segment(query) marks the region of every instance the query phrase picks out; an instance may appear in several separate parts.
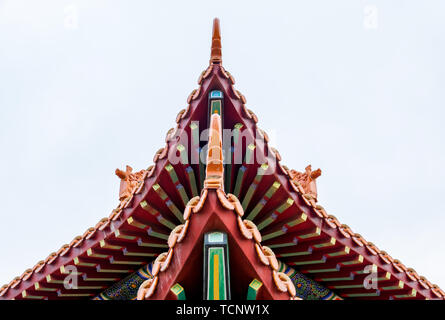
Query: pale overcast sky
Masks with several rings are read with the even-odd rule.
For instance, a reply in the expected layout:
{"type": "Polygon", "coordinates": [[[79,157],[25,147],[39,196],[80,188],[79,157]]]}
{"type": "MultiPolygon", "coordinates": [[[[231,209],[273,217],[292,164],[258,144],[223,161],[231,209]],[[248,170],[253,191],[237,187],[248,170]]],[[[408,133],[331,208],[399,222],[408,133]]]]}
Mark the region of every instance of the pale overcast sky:
{"type": "Polygon", "coordinates": [[[445,87],[444,1],[375,0],[321,1],[198,1],[0,0],[0,206],[0,285],[8,282],[109,214],[118,203],[119,180],[113,171],[128,164],[138,170],[149,166],[156,150],[163,146],[165,134],[173,125],[177,112],[186,105],[186,97],[197,85],[197,77],[208,65],[212,18],[218,16],[221,21],[224,66],[237,80],[236,87],[247,97],[247,105],[259,116],[259,126],[268,132],[287,166],[300,170],[310,163],[324,172],[318,180],[319,203],[358,233],[445,289],[445,244],[443,237],[445,218],[445,140],[445,87]]]}

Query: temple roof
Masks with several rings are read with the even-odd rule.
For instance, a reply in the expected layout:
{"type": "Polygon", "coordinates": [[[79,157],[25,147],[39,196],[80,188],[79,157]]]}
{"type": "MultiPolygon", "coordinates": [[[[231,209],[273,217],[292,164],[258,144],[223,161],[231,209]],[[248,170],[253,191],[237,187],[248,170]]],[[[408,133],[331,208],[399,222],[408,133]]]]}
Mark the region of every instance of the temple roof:
{"type": "MultiPolygon", "coordinates": [[[[115,172],[121,180],[118,206],[111,213],[81,235],[75,238],[0,289],[0,299],[25,299],[90,298],[170,249],[168,239],[178,231],[177,227],[187,222],[185,215],[193,199],[201,199],[208,188],[224,191],[216,196],[223,203],[229,200],[226,195],[233,194],[234,210],[241,205],[244,220],[262,236],[251,247],[261,253],[263,246],[271,249],[276,258],[346,298],[407,299],[445,299],[445,292],[422,276],[370,242],[328,213],[318,202],[316,180],[321,174],[320,170],[312,170],[310,165],[302,172],[291,170],[281,163],[281,155],[270,144],[266,133],[258,127],[258,118],[246,105],[246,98],[234,87],[235,79],[222,65],[220,22],[215,18],[212,39],[210,65],[201,74],[198,80],[198,88],[192,91],[187,100],[187,107],[178,113],[175,127],[167,132],[164,146],[154,154],[153,165],[134,173],[131,167],[115,172]],[[207,126],[200,125],[208,122],[208,95],[216,88],[224,94],[224,108],[223,119],[212,115],[208,128],[231,129],[233,133],[229,149],[225,149],[222,136],[214,131],[210,131],[207,166],[200,161],[194,162],[205,148],[199,138],[207,126]],[[74,266],[80,276],[78,288],[74,290],[63,285],[70,266],[74,266]],[[366,267],[378,277],[378,286],[370,289],[363,286],[367,276],[366,267]],[[233,152],[224,154],[234,162],[222,164],[222,148],[233,152]],[[266,155],[265,160],[257,155],[266,155]],[[190,137],[186,142],[182,136],[190,137]]],[[[244,222],[238,226],[242,233],[244,222]]],[[[259,262],[263,257],[258,253],[259,262]]]]}
{"type": "MultiPolygon", "coordinates": [[[[234,194],[224,192],[224,161],[222,145],[222,123],[221,114],[216,112],[211,114],[209,129],[209,140],[206,159],[206,171],[203,188],[200,196],[193,197],[187,204],[183,215],[184,223],[176,227],[171,233],[168,239],[169,250],[158,256],[154,262],[152,270],[152,277],[141,284],[136,297],[140,300],[155,298],[160,299],[165,299],[179,277],[183,283],[193,277],[189,274],[180,276],[184,271],[178,268],[169,268],[170,264],[177,266],[190,266],[202,260],[191,254],[192,251],[196,251],[206,231],[219,230],[224,230],[229,234],[232,241],[231,255],[235,254],[232,249],[238,250],[238,259],[232,259],[232,277],[234,273],[238,275],[236,282],[243,292],[253,278],[261,284],[261,298],[266,299],[282,299],[289,298],[293,300],[297,299],[295,286],[287,274],[279,271],[279,263],[274,253],[269,247],[261,245],[261,234],[254,223],[249,220],[243,220],[244,210],[238,198],[234,194]],[[185,241],[187,234],[191,234],[193,238],[190,242],[185,241]],[[156,289],[160,281],[168,283],[162,283],[163,289],[156,289]],[[198,218],[190,219],[198,214],[198,218]],[[170,269],[174,269],[170,274],[170,269]]],[[[217,23],[213,30],[220,30],[217,23]]]]}

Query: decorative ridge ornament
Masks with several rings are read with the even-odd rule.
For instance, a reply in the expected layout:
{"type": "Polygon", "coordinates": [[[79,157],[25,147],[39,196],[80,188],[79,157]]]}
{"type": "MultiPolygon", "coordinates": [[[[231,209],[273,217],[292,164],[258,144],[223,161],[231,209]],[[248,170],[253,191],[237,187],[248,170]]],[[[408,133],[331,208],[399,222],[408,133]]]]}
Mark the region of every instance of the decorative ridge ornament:
{"type": "Polygon", "coordinates": [[[134,188],[138,186],[138,185],[143,179],[144,173],[145,175],[146,170],[142,170],[138,172],[132,173],[132,167],[127,165],[125,171],[116,168],[115,174],[121,179],[119,196],[119,200],[123,200],[128,198],[132,196],[134,188]]]}
{"type": "Polygon", "coordinates": [[[304,193],[312,198],[316,201],[317,199],[317,193],[316,180],[321,174],[321,168],[313,171],[311,165],[308,165],[305,169],[304,173],[299,172],[293,169],[288,172],[292,181],[297,184],[300,184],[304,191],[304,193]]]}
{"type": "Polygon", "coordinates": [[[204,188],[215,189],[223,189],[223,180],[224,168],[223,164],[222,141],[222,131],[221,116],[215,113],[211,115],[210,125],[209,140],[207,154],[207,158],[206,175],[204,183],[204,188]]]}
{"type": "Polygon", "coordinates": [[[221,64],[222,62],[221,42],[220,27],[219,19],[214,17],[213,24],[212,39],[210,64],[221,64]]]}

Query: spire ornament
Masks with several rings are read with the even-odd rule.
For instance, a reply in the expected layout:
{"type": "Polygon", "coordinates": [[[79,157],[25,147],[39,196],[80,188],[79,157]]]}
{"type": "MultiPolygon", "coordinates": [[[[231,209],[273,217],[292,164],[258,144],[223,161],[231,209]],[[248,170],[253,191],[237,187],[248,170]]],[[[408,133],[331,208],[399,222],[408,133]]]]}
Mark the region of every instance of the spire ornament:
{"type": "Polygon", "coordinates": [[[218,18],[214,18],[213,23],[212,42],[211,49],[211,53],[210,64],[221,64],[222,62],[221,40],[220,29],[220,23],[218,18]]]}

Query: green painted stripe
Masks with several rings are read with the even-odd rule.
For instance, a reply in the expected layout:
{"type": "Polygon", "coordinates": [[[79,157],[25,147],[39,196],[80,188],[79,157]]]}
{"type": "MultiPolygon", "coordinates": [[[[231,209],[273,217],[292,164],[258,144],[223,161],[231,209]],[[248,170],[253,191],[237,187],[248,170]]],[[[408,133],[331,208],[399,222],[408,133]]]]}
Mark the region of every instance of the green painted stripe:
{"type": "Polygon", "coordinates": [[[288,242],[290,243],[286,243],[272,244],[267,246],[272,249],[277,248],[281,248],[285,247],[294,246],[297,244],[293,242],[288,242]]]}
{"type": "Polygon", "coordinates": [[[243,129],[243,124],[239,123],[238,123],[234,125],[233,133],[233,137],[234,145],[237,146],[239,144],[240,140],[240,134],[242,127],[243,129]]]}
{"type": "Polygon", "coordinates": [[[181,223],[184,223],[183,214],[175,205],[170,199],[166,204],[167,206],[171,211],[178,219],[181,223]]]}
{"type": "Polygon", "coordinates": [[[44,296],[31,295],[26,292],[26,290],[24,290],[23,292],[22,290],[21,296],[22,294],[22,298],[27,299],[33,299],[38,300],[43,299],[46,297],[44,296]]]}
{"type": "Polygon", "coordinates": [[[326,262],[326,258],[321,258],[323,259],[315,260],[301,261],[289,263],[290,264],[298,266],[301,265],[305,265],[318,264],[322,264],[326,262]]]}
{"type": "Polygon", "coordinates": [[[328,288],[337,289],[351,289],[360,288],[364,288],[364,285],[362,284],[351,285],[353,284],[349,285],[337,285],[331,286],[328,288]]]}
{"type": "Polygon", "coordinates": [[[343,250],[336,252],[331,253],[327,253],[327,256],[331,257],[342,256],[340,255],[345,255],[349,254],[350,250],[350,248],[349,247],[345,247],[343,250]]]}
{"type": "Polygon", "coordinates": [[[238,171],[235,187],[233,193],[235,196],[239,197],[239,195],[242,184],[245,174],[246,170],[247,172],[247,167],[243,166],[241,166],[238,171]]]}
{"type": "Polygon", "coordinates": [[[164,190],[163,190],[159,184],[154,184],[152,188],[153,188],[154,191],[158,194],[161,199],[165,201],[168,197],[164,190]]]}
{"type": "Polygon", "coordinates": [[[280,230],[266,234],[262,236],[262,240],[265,241],[285,234],[286,232],[285,230],[281,229],[280,230]]]}
{"type": "Polygon", "coordinates": [[[124,256],[130,256],[141,257],[139,256],[146,257],[153,257],[157,255],[158,254],[152,253],[136,252],[130,252],[126,251],[128,252],[124,252],[124,256]]]}
{"type": "Polygon", "coordinates": [[[266,193],[263,197],[249,214],[247,218],[249,220],[253,220],[267,203],[268,201],[280,187],[282,185],[277,181],[275,181],[269,188],[266,193]]]}
{"type": "Polygon", "coordinates": [[[254,159],[254,151],[256,147],[254,144],[249,144],[246,150],[245,158],[244,163],[247,164],[252,164],[254,159]]]}
{"type": "Polygon", "coordinates": [[[157,210],[152,207],[144,200],[145,201],[140,202],[140,206],[146,211],[150,213],[151,215],[156,216],[159,214],[160,214],[157,210]]]}
{"type": "Polygon", "coordinates": [[[183,185],[180,184],[176,186],[176,187],[181,197],[181,199],[183,202],[184,207],[186,206],[190,199],[189,198],[183,185]]]}
{"type": "Polygon", "coordinates": [[[254,194],[257,187],[261,181],[264,176],[264,175],[268,168],[268,164],[266,163],[264,164],[263,164],[258,168],[258,172],[252,183],[249,187],[243,200],[242,205],[243,209],[246,210],[254,194]]]}
{"type": "Polygon", "coordinates": [[[272,216],[270,216],[264,220],[259,224],[258,223],[257,229],[261,231],[261,230],[275,221],[276,218],[272,216]]]}
{"type": "Polygon", "coordinates": [[[192,146],[198,146],[199,144],[199,127],[196,122],[195,121],[191,123],[189,127],[190,127],[191,131],[191,139],[192,146]]]}
{"type": "Polygon", "coordinates": [[[281,258],[282,257],[290,257],[299,256],[310,255],[312,252],[312,250],[308,250],[304,251],[290,252],[289,253],[277,254],[277,257],[281,258]]]}
{"type": "Polygon", "coordinates": [[[195,197],[199,195],[197,187],[196,179],[193,168],[190,166],[189,165],[186,169],[190,185],[192,192],[193,197],[195,197]]]}
{"type": "Polygon", "coordinates": [[[257,226],[259,230],[261,230],[265,227],[269,225],[274,221],[275,221],[278,216],[284,211],[290,207],[291,207],[294,202],[294,200],[290,198],[288,198],[288,199],[280,204],[275,210],[268,214],[267,213],[267,218],[264,220],[257,226]]]}
{"type": "Polygon", "coordinates": [[[345,297],[368,297],[379,296],[380,294],[379,292],[375,292],[373,293],[364,293],[348,294],[344,294],[345,297]]]}
{"type": "Polygon", "coordinates": [[[307,217],[307,215],[303,213],[302,212],[301,216],[296,219],[289,221],[286,225],[289,227],[293,227],[306,221],[307,217]]]}
{"type": "Polygon", "coordinates": [[[93,277],[91,278],[86,277],[82,279],[85,281],[111,281],[115,282],[119,280],[121,279],[119,278],[105,278],[107,277],[101,278],[95,278],[93,277]]]}
{"type": "Polygon", "coordinates": [[[159,184],[155,184],[152,188],[154,189],[159,196],[165,203],[170,210],[178,219],[182,224],[184,222],[182,213],[170,199],[163,189],[159,184]]]}
{"type": "Polygon", "coordinates": [[[334,278],[336,277],[330,278],[324,278],[316,279],[316,281],[322,281],[326,282],[333,281],[349,281],[354,279],[354,277],[352,276],[348,277],[340,277],[334,278]]]}
{"type": "MultiPolygon", "coordinates": [[[[404,285],[404,282],[403,281],[399,281],[397,285],[391,286],[381,287],[381,290],[394,290],[403,289],[404,285]]],[[[378,281],[380,280],[378,279],[377,279],[378,281]]]]}
{"type": "Polygon", "coordinates": [[[303,239],[307,239],[319,236],[321,233],[321,229],[317,227],[314,232],[311,232],[311,233],[298,236],[298,238],[303,239]]]}
{"type": "Polygon", "coordinates": [[[199,164],[199,179],[195,179],[195,183],[196,183],[199,190],[201,189],[203,181],[203,172],[201,166],[200,154],[199,139],[199,127],[196,122],[192,122],[190,125],[191,135],[191,152],[193,152],[192,160],[191,160],[193,165],[198,164],[199,164]],[[198,185],[198,181],[200,182],[198,185]]]}
{"type": "Polygon", "coordinates": [[[270,199],[279,188],[280,188],[281,184],[277,181],[276,180],[268,190],[265,195],[266,197],[270,199]]]}
{"type": "Polygon", "coordinates": [[[172,165],[171,164],[167,164],[165,167],[165,170],[168,172],[171,179],[171,180],[174,184],[179,183],[179,180],[177,175],[172,165]]]}
{"type": "Polygon", "coordinates": [[[336,241],[336,239],[332,237],[331,237],[330,241],[324,243],[313,245],[314,248],[320,248],[327,247],[335,245],[336,241]]]}
{"type": "Polygon", "coordinates": [[[227,297],[226,289],[225,266],[225,260],[224,251],[222,247],[210,247],[208,257],[209,257],[208,266],[208,291],[207,296],[208,300],[225,300],[227,297]]]}
{"type": "Polygon", "coordinates": [[[180,143],[177,147],[178,152],[179,150],[181,160],[181,164],[188,164],[188,155],[185,146],[181,144],[180,143]]]}
{"type": "Polygon", "coordinates": [[[174,168],[171,164],[167,164],[169,165],[166,165],[165,170],[168,172],[171,179],[171,180],[175,186],[179,193],[184,206],[184,208],[187,204],[189,200],[189,198],[182,184],[179,183],[179,180],[174,168]]]}
{"type": "Polygon", "coordinates": [[[225,164],[224,165],[224,176],[225,174],[224,180],[225,188],[226,192],[230,192],[231,183],[232,163],[232,149],[230,145],[229,148],[225,150],[224,159],[225,164]]]}
{"type": "Polygon", "coordinates": [[[342,262],[339,264],[346,265],[350,265],[361,264],[363,261],[363,256],[359,255],[358,259],[352,260],[353,261],[342,262]]]}
{"type": "Polygon", "coordinates": [[[154,231],[151,228],[147,230],[147,234],[151,236],[166,240],[168,239],[168,235],[154,231]]]}
{"type": "MultiPolygon", "coordinates": [[[[232,152],[231,158],[231,162],[233,162],[233,156],[234,154],[237,158],[240,149],[239,148],[240,139],[241,133],[241,129],[243,128],[243,124],[239,123],[237,123],[236,125],[235,123],[233,130],[232,129],[233,141],[233,149],[231,149],[231,154],[232,152]]],[[[228,174],[228,186],[227,184],[228,188],[227,190],[231,191],[231,187],[235,188],[234,184],[237,181],[233,181],[233,179],[232,175],[236,173],[232,172],[232,168],[234,164],[233,163],[229,166],[230,174],[229,176],[228,174]]],[[[232,193],[236,195],[234,190],[232,193]]],[[[239,159],[235,159],[236,162],[239,159]]]]}
{"type": "Polygon", "coordinates": [[[418,292],[414,289],[412,289],[412,291],[410,293],[401,295],[394,295],[395,298],[406,298],[415,297],[417,293],[418,292]]]}
{"type": "MultiPolygon", "coordinates": [[[[205,176],[205,171],[206,167],[201,158],[201,156],[199,158],[199,163],[200,181],[200,190],[202,190],[204,184],[205,176]]],[[[202,149],[203,148],[199,148],[199,154],[201,155],[202,149]]]]}
{"type": "Polygon", "coordinates": [[[138,246],[145,247],[163,248],[168,248],[168,245],[166,244],[161,244],[146,242],[141,241],[143,240],[138,240],[138,246]]]}
{"type": "Polygon", "coordinates": [[[263,284],[262,282],[256,279],[254,279],[249,285],[247,295],[247,300],[257,300],[257,296],[259,291],[263,284]]]}
{"type": "Polygon", "coordinates": [[[176,227],[176,225],[161,216],[159,216],[158,219],[159,222],[165,226],[172,230],[176,227]]]}
{"type": "Polygon", "coordinates": [[[176,296],[177,300],[186,300],[185,291],[183,287],[177,283],[171,287],[170,291],[176,296]]]}
{"type": "MultiPolygon", "coordinates": [[[[306,214],[302,213],[300,217],[296,219],[289,222],[279,229],[279,230],[264,234],[262,238],[263,240],[267,240],[286,234],[290,227],[293,227],[305,221],[306,221],[307,217],[306,214]]],[[[297,237],[302,239],[309,238],[320,234],[316,233],[319,232],[319,228],[317,228],[315,233],[307,234],[297,237]]]]}
{"type": "Polygon", "coordinates": [[[128,273],[132,271],[131,269],[127,269],[123,270],[119,269],[105,269],[105,268],[103,269],[101,268],[97,270],[97,272],[104,273],[128,273]]]}
{"type": "Polygon", "coordinates": [[[211,103],[211,115],[216,114],[214,113],[221,115],[221,109],[222,105],[221,100],[212,100],[211,103]]]}
{"type": "Polygon", "coordinates": [[[328,268],[326,269],[312,269],[305,271],[308,273],[318,273],[331,272],[335,272],[340,270],[336,268],[328,268]]]}

